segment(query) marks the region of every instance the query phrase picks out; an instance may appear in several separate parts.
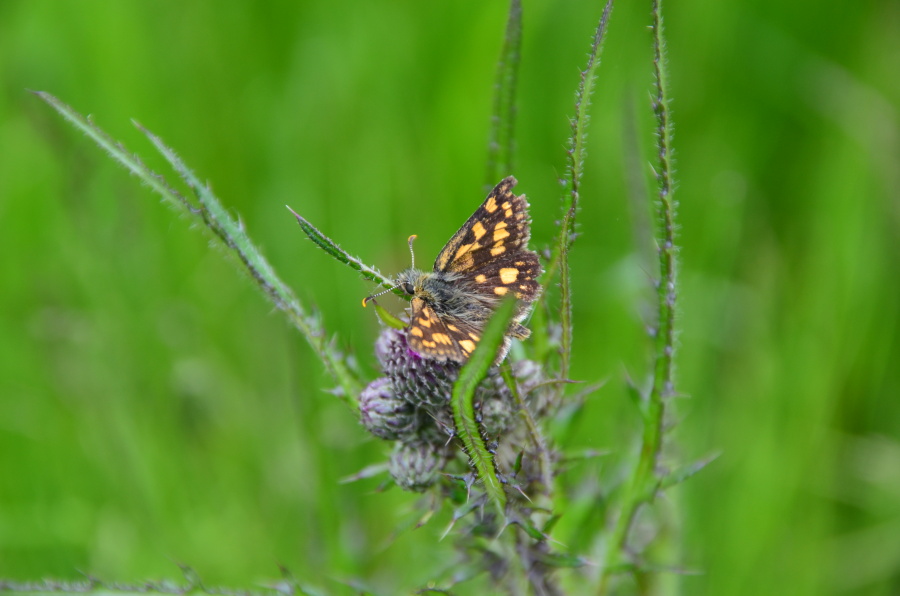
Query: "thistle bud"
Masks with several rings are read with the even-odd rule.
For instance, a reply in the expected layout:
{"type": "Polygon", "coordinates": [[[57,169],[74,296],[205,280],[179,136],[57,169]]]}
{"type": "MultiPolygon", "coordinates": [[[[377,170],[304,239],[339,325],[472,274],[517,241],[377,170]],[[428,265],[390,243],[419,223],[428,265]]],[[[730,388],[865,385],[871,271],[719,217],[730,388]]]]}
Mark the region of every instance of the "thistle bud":
{"type": "Polygon", "coordinates": [[[361,421],[368,431],[382,439],[395,440],[411,436],[418,427],[415,409],[411,404],[395,394],[390,378],[383,377],[371,382],[360,394],[359,402],[361,421]]]}
{"type": "Polygon", "coordinates": [[[376,353],[385,373],[391,380],[397,395],[418,406],[423,404],[435,407],[446,406],[450,401],[453,385],[458,375],[460,364],[450,361],[441,361],[425,358],[409,348],[404,332],[388,327],[380,335],[376,343],[376,353]]]}
{"type": "Polygon", "coordinates": [[[434,484],[437,479],[443,463],[443,458],[433,444],[421,442],[411,443],[398,442],[391,456],[389,471],[396,484],[405,490],[417,492],[422,492],[434,484]]]}
{"type": "Polygon", "coordinates": [[[510,399],[505,399],[502,394],[487,398],[481,403],[478,412],[478,416],[481,425],[484,431],[488,436],[495,437],[501,434],[511,426],[512,420],[516,410],[514,405],[510,399]]]}

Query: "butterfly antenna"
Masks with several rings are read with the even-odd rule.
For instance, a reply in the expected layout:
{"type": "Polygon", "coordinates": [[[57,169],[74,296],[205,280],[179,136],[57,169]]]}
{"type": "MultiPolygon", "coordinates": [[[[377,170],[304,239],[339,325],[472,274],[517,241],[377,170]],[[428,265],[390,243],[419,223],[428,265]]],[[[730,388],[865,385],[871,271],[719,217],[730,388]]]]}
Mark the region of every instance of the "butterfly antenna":
{"type": "Polygon", "coordinates": [[[384,290],[373,295],[368,296],[362,300],[362,305],[365,309],[369,301],[374,301],[374,299],[382,295],[392,291],[399,287],[400,283],[390,288],[384,290]]]}
{"type": "Polygon", "coordinates": [[[408,239],[408,244],[411,255],[411,268],[415,269],[415,257],[413,247],[413,242],[417,237],[417,235],[411,235],[408,239]]]}
{"type": "MultiPolygon", "coordinates": [[[[368,296],[362,300],[362,306],[365,307],[369,301],[394,290],[401,285],[398,283],[392,287],[384,290],[380,292],[373,295],[368,296]]],[[[412,246],[413,242],[417,236],[412,234],[408,239],[408,243],[411,255],[412,263],[411,267],[414,268],[414,254],[412,246]]]]}

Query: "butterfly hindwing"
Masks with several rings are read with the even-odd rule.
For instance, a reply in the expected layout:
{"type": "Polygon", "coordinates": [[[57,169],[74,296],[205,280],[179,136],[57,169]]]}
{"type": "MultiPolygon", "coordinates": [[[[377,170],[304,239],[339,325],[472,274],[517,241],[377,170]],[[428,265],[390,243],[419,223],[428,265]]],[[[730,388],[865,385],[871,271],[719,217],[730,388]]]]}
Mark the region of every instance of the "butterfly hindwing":
{"type": "Polygon", "coordinates": [[[439,316],[422,298],[413,298],[410,322],[407,338],[410,347],[415,351],[421,354],[427,354],[432,358],[440,360],[451,360],[462,362],[466,360],[475,349],[481,336],[474,327],[458,319],[439,316]]]}

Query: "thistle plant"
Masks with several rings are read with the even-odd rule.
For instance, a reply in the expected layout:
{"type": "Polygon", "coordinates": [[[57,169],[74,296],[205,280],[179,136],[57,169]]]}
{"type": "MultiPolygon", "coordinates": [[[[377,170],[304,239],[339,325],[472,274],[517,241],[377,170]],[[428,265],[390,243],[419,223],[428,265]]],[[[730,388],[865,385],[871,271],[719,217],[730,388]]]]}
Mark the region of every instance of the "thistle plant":
{"type": "MultiPolygon", "coordinates": [[[[36,94],[157,193],[220,240],[269,299],[303,335],[337,385],[339,397],[358,412],[362,428],[379,440],[392,443],[386,469],[392,482],[402,489],[430,495],[423,503],[443,503],[454,511],[447,533],[459,547],[461,569],[487,573],[500,591],[511,594],[562,594],[572,590],[608,593],[621,579],[630,577],[637,593],[655,593],[653,577],[663,566],[644,557],[645,546],[629,542],[641,509],[651,506],[659,493],[701,469],[705,461],[672,471],[660,467],[670,398],[675,394],[673,375],[677,279],[671,141],[660,0],[651,5],[655,85],[652,107],[656,120],[656,242],[658,251],[657,318],[650,328],[653,358],[647,390],[631,387],[644,424],[639,449],[624,479],[592,497],[598,502],[612,496],[604,522],[591,527],[595,547],[589,552],[571,552],[553,540],[554,526],[565,512],[565,496],[556,494],[556,479],[574,458],[555,447],[544,424],[569,406],[576,407],[598,384],[570,392],[573,324],[570,260],[580,205],[594,198],[581,187],[591,100],[598,79],[600,57],[612,10],[611,0],[607,1],[591,43],[587,63],[578,82],[567,149],[559,233],[543,264],[542,285],[559,284],[559,294],[545,292],[537,308],[559,315],[545,323],[561,329],[557,339],[543,326],[532,332],[555,350],[534,350],[530,357],[503,358],[512,331],[524,315],[520,299],[496,300],[489,317],[479,320],[477,343],[470,341],[463,358],[434,358],[412,345],[412,320],[396,317],[374,304],[384,326],[373,347],[381,372],[376,379],[366,379],[328,335],[315,310],[302,304],[263,257],[240,224],[176,154],[155,135],[136,124],[192,191],[193,197],[184,196],[91,122],[46,92],[36,94]],[[560,573],[567,568],[584,568],[580,572],[560,573]]],[[[486,174],[493,184],[513,171],[515,98],[522,30],[522,8],[519,0],[512,0],[496,80],[486,174]]],[[[349,254],[299,213],[292,213],[307,237],[332,257],[388,291],[408,300],[413,291],[349,254]]],[[[449,591],[464,572],[442,580],[441,588],[449,591]]],[[[9,589],[32,591],[33,585],[6,584],[9,589]]]]}

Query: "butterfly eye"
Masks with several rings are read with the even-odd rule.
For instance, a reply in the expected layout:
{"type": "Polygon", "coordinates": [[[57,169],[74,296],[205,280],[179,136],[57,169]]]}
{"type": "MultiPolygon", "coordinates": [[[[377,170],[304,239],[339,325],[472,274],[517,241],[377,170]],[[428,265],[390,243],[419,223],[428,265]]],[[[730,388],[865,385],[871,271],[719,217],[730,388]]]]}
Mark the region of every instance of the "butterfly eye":
{"type": "Polygon", "coordinates": [[[414,288],[412,284],[407,282],[406,282],[402,284],[403,291],[404,290],[407,294],[412,295],[414,294],[414,288]]]}

